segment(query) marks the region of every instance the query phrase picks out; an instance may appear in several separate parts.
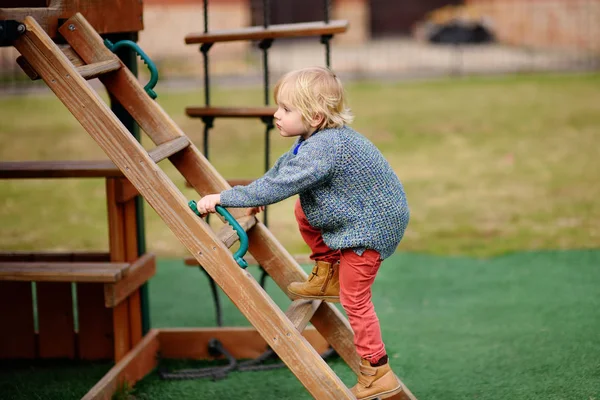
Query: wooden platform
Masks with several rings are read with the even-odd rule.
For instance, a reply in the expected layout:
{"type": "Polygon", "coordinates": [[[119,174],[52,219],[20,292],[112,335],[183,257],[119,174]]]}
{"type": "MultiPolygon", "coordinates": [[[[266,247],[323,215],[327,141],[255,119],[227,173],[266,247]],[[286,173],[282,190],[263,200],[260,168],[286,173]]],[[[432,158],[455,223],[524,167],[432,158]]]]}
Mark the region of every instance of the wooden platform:
{"type": "MultiPolygon", "coordinates": [[[[0,20],[16,20],[22,23],[26,16],[33,16],[50,38],[58,38],[59,20],[66,20],[78,12],[84,15],[91,25],[101,34],[125,32],[137,32],[143,30],[143,2],[139,0],[113,0],[91,1],[69,0],[51,0],[48,7],[13,7],[19,2],[11,1],[12,7],[4,7],[0,1],[0,20]]],[[[47,2],[39,1],[40,5],[47,2]]]]}

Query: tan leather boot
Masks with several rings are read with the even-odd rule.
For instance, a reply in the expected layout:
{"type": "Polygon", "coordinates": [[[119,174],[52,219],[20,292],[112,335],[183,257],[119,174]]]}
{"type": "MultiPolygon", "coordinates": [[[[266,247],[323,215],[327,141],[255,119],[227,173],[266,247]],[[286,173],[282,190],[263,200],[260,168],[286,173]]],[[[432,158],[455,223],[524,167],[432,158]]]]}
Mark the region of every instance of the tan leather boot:
{"type": "Polygon", "coordinates": [[[390,368],[389,362],[384,365],[377,367],[372,367],[367,359],[361,359],[360,374],[358,378],[358,382],[351,390],[358,400],[370,400],[378,398],[383,399],[393,396],[403,391],[399,380],[390,368]]]}
{"type": "Polygon", "coordinates": [[[295,297],[306,299],[318,299],[329,302],[339,302],[339,261],[334,264],[322,261],[317,261],[313,269],[306,282],[293,282],[288,287],[288,291],[295,297]]]}

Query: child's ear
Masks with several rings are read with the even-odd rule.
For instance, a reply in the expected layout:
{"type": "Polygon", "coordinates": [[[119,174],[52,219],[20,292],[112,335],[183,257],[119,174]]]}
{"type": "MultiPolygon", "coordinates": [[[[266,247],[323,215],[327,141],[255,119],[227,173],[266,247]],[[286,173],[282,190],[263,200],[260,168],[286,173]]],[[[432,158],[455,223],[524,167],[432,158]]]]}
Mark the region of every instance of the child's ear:
{"type": "Polygon", "coordinates": [[[324,116],[321,114],[315,114],[310,124],[311,126],[311,127],[315,128],[321,125],[324,119],[324,116]]]}

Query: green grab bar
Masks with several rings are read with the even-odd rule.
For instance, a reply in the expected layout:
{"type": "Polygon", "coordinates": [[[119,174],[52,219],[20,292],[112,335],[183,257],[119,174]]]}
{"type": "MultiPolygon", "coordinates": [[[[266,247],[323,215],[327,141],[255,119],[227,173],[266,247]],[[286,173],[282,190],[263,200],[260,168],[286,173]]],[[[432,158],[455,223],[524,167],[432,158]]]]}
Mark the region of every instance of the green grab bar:
{"type": "Polygon", "coordinates": [[[149,82],[145,85],[144,89],[149,96],[153,99],[157,99],[157,94],[153,89],[158,81],[158,70],[153,62],[139,46],[138,44],[130,40],[125,40],[119,41],[114,44],[110,40],[106,39],[104,41],[105,46],[114,53],[122,47],[129,47],[135,51],[149,68],[151,75],[149,82]]]}
{"type": "MultiPolygon", "coordinates": [[[[245,231],[240,225],[233,217],[223,206],[217,205],[215,208],[218,213],[223,216],[230,226],[235,230],[238,235],[240,242],[240,246],[238,250],[232,255],[234,259],[242,269],[248,268],[248,264],[243,257],[246,253],[248,249],[248,237],[245,231]]],[[[201,216],[200,212],[198,211],[196,202],[194,200],[190,200],[188,205],[196,215],[201,216]]]]}

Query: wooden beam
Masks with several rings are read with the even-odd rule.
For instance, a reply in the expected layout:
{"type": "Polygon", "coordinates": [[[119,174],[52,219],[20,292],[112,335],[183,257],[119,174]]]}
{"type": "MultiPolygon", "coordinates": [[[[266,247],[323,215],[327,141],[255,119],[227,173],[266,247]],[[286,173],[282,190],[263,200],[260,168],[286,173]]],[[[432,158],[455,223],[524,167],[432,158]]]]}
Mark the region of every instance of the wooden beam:
{"type": "Polygon", "coordinates": [[[312,36],[331,35],[346,32],[349,24],[344,20],[333,20],[328,23],[322,22],[312,22],[276,25],[272,25],[266,28],[261,26],[256,26],[237,29],[213,31],[206,33],[195,33],[185,36],[185,44],[197,44],[247,40],[257,40],[312,36]]]}
{"type": "Polygon", "coordinates": [[[159,330],[153,329],[148,332],[148,334],[131,350],[112,368],[108,372],[89,392],[82,397],[82,400],[111,400],[114,394],[122,385],[125,382],[132,386],[153,370],[157,365],[157,356],[159,349],[159,330]]]}
{"type": "Polygon", "coordinates": [[[26,282],[12,282],[0,281],[0,315],[2,315],[2,327],[0,330],[0,359],[32,359],[36,357],[36,344],[34,326],[33,309],[32,283],[26,282]]]}
{"type": "Polygon", "coordinates": [[[19,281],[71,282],[116,282],[122,278],[122,271],[128,267],[128,263],[77,263],[23,262],[2,262],[0,265],[0,280],[19,281]]]}
{"type": "Polygon", "coordinates": [[[156,274],[156,262],[154,254],[148,253],[142,256],[123,272],[124,278],[115,283],[104,284],[104,290],[105,306],[109,308],[115,307],[119,303],[127,298],[143,284],[156,274]]]}
{"type": "MultiPolygon", "coordinates": [[[[160,329],[160,351],[162,357],[174,359],[215,359],[208,351],[208,344],[211,338],[217,338],[236,359],[250,359],[258,357],[267,349],[267,344],[258,331],[252,327],[223,327],[221,328],[168,328],[160,329]]],[[[302,334],[320,355],[330,347],[327,342],[314,328],[308,327],[302,334]]]]}
{"type": "Polygon", "coordinates": [[[123,177],[122,173],[113,163],[108,160],[102,160],[100,161],[30,161],[8,162],[0,162],[0,179],[34,179],[57,178],[86,178],[109,177],[123,177]]]}

